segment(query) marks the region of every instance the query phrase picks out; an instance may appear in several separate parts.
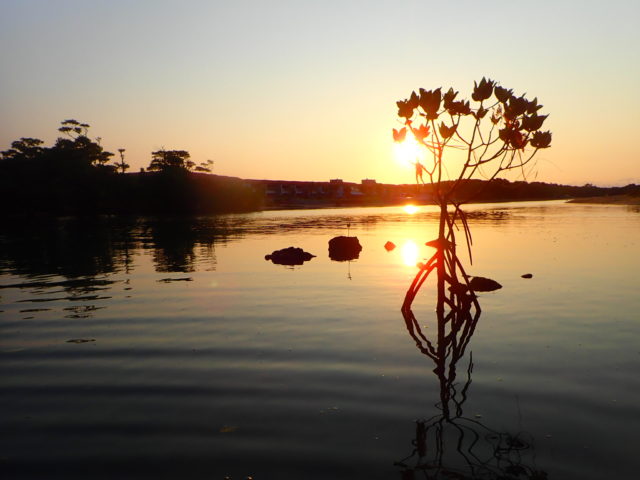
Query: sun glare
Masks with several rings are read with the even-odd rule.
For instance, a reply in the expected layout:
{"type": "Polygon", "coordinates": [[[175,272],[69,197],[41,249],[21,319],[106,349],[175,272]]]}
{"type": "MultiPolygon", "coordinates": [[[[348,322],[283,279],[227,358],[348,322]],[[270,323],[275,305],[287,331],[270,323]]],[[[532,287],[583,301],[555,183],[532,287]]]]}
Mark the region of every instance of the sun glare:
{"type": "Polygon", "coordinates": [[[394,143],[394,155],[398,163],[405,166],[410,166],[416,163],[415,162],[420,160],[424,153],[421,147],[412,135],[408,134],[404,141],[396,143],[394,143]]]}
{"type": "Polygon", "coordinates": [[[415,267],[418,261],[419,254],[419,250],[417,244],[411,240],[407,240],[401,248],[401,252],[403,263],[407,266],[411,267],[415,267]]]}
{"type": "Polygon", "coordinates": [[[403,209],[407,214],[412,215],[416,213],[420,210],[418,206],[409,204],[404,206],[403,209]]]}

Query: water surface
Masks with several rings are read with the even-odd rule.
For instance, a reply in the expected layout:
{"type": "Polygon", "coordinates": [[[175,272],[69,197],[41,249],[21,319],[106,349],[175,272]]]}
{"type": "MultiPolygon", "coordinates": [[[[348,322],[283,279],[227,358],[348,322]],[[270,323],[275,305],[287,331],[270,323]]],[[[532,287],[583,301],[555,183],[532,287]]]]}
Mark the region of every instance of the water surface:
{"type": "MultiPolygon", "coordinates": [[[[496,278],[504,288],[480,295],[481,315],[463,357],[457,363],[456,391],[461,402],[457,424],[447,424],[439,444],[428,431],[423,445],[420,427],[442,414],[442,383],[434,373],[435,363],[417,349],[400,312],[404,293],[416,272],[415,264],[433,253],[424,243],[437,237],[437,214],[427,206],[410,215],[400,207],[289,211],[181,219],[127,218],[63,219],[4,225],[0,233],[0,469],[11,478],[180,478],[329,479],[451,478],[453,474],[484,477],[572,479],[635,478],[635,450],[640,404],[640,280],[640,212],[629,207],[540,202],[469,206],[474,245],[472,266],[464,252],[460,256],[470,274],[496,278]],[[356,261],[335,263],[326,254],[330,237],[348,234],[358,236],[364,249],[356,261]],[[264,255],[288,246],[300,247],[317,256],[302,266],[288,267],[264,261],[264,255]],[[389,253],[382,247],[389,240],[398,246],[389,253]]],[[[414,303],[414,313],[427,336],[435,334],[434,285],[428,281],[414,303]]]]}

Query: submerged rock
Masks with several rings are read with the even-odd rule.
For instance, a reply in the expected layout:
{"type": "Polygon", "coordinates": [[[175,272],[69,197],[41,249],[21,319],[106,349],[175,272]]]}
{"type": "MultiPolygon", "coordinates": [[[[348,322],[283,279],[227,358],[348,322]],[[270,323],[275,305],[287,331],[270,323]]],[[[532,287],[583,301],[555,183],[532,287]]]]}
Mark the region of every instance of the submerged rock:
{"type": "Polygon", "coordinates": [[[295,265],[303,265],[304,261],[309,261],[316,256],[306,252],[302,248],[293,247],[289,247],[279,250],[277,250],[265,256],[265,260],[270,260],[275,264],[294,266],[295,265]]]}
{"type": "Polygon", "coordinates": [[[359,258],[359,253],[361,252],[362,248],[357,237],[338,236],[333,238],[329,241],[329,257],[335,261],[350,261],[359,258]]]}
{"type": "Polygon", "coordinates": [[[482,277],[474,277],[470,280],[469,284],[472,290],[476,292],[488,292],[498,290],[503,286],[494,280],[488,278],[482,277]]]}

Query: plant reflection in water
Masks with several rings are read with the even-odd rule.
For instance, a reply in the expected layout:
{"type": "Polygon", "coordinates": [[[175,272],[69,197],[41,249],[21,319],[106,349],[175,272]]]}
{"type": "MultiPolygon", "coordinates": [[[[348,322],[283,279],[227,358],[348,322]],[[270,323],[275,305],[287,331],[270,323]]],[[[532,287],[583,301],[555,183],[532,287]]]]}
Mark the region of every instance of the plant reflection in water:
{"type": "Polygon", "coordinates": [[[466,367],[466,379],[457,382],[457,365],[464,357],[481,315],[480,305],[475,294],[470,288],[464,274],[464,283],[458,280],[456,271],[464,271],[450,245],[436,245],[437,252],[420,270],[409,290],[402,311],[407,330],[421,353],[432,359],[435,364],[434,372],[439,380],[440,394],[439,402],[435,405],[439,413],[426,420],[417,420],[412,454],[395,463],[401,470],[401,479],[406,480],[417,478],[438,479],[444,478],[469,479],[547,479],[546,473],[527,462],[534,452],[532,439],[525,431],[514,434],[497,431],[485,425],[477,418],[464,417],[463,406],[468,397],[473,368],[473,361],[471,352],[466,367]],[[411,301],[422,284],[434,269],[437,273],[439,286],[448,285],[448,289],[438,288],[436,313],[437,327],[437,338],[431,338],[423,331],[411,308],[411,301]],[[437,265],[446,266],[441,270],[437,265]]]}

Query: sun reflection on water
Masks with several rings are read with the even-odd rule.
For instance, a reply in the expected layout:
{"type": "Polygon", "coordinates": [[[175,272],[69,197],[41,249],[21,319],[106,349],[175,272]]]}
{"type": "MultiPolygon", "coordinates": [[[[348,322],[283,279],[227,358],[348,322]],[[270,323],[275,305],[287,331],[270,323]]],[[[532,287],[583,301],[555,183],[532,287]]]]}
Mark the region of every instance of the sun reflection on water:
{"type": "Polygon", "coordinates": [[[403,262],[406,266],[415,267],[418,262],[419,252],[418,245],[412,240],[408,240],[401,246],[401,254],[403,262]]]}

